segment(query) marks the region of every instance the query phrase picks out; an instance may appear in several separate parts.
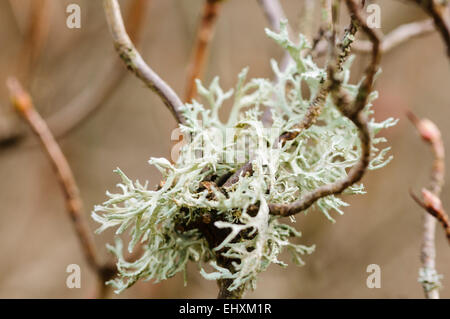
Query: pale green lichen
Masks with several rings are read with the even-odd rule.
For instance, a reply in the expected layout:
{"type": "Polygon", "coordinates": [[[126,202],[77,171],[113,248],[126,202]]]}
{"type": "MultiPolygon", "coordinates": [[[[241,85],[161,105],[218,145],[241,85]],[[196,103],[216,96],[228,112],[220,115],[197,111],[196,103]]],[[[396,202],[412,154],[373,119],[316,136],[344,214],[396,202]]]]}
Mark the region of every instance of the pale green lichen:
{"type": "MultiPolygon", "coordinates": [[[[153,158],[148,162],[160,170],[164,183],[158,190],[151,190],[137,181],[133,182],[118,169],[122,182],[119,186],[123,192],[116,194],[107,193],[109,200],[94,208],[92,216],[100,225],[99,232],[111,227],[117,227],[116,236],[129,229],[132,237],[127,249],[131,252],[141,242],[145,253],[134,262],[126,262],[122,255],[122,243],[118,237],[116,247],[108,246],[117,257],[118,278],[109,282],[120,292],[140,279],[161,281],[185,270],[188,260],[198,263],[202,275],[208,280],[233,279],[230,291],[239,287],[254,287],[257,275],[272,263],[287,266],[277,256],[285,248],[290,252],[297,264],[302,264],[301,255],[312,253],[314,247],[293,244],[290,237],[300,237],[300,233],[279,218],[269,214],[268,203],[289,203],[298,199],[304,194],[322,185],[331,183],[346,176],[347,170],[358,161],[360,154],[358,131],[351,121],[341,115],[331,98],[327,99],[317,123],[280,147],[275,144],[280,133],[286,132],[300,122],[326,74],[325,70],[318,67],[309,56],[303,58],[302,53],[309,46],[302,35],[297,45],[288,39],[286,24],[282,24],[280,34],[267,30],[267,34],[290,53],[295,62],[282,71],[274,60],[270,62],[278,81],[274,83],[268,79],[253,79],[246,82],[247,68],[240,72],[235,90],[223,92],[216,77],[208,88],[198,81],[198,91],[204,103],[195,100],[182,108],[187,123],[180,128],[190,140],[182,147],[175,165],[163,158],[153,158]],[[217,247],[211,247],[199,229],[179,230],[180,221],[187,225],[206,213],[212,214],[217,228],[229,229],[229,233],[217,247]],[[253,173],[244,177],[223,192],[217,185],[199,191],[205,178],[212,175],[219,177],[237,170],[247,160],[252,160],[253,173]],[[219,111],[225,101],[232,99],[232,107],[228,120],[221,121],[219,111]],[[264,127],[261,117],[265,107],[271,107],[273,123],[270,128],[264,127]],[[232,260],[232,267],[225,268],[217,263],[217,253],[232,260]],[[302,81],[309,87],[309,97],[302,96],[302,81]],[[203,268],[206,262],[213,267],[213,273],[207,273],[203,268]],[[257,213],[250,214],[247,209],[252,205],[259,207],[257,213]]],[[[328,196],[317,201],[315,205],[333,222],[330,212],[334,210],[342,214],[341,207],[348,205],[337,196],[328,196]]],[[[370,169],[377,169],[387,164],[392,157],[385,158],[388,148],[380,150],[373,145],[386,141],[383,138],[372,138],[370,169]]],[[[351,57],[343,66],[343,86],[353,98],[360,85],[349,84],[351,57]]],[[[373,137],[382,129],[395,125],[396,120],[388,119],[380,123],[371,120],[369,125],[373,137]]],[[[363,185],[353,185],[346,190],[347,194],[364,194],[363,185]]],[[[371,113],[371,103],[378,95],[372,91],[365,112],[371,113]]]]}

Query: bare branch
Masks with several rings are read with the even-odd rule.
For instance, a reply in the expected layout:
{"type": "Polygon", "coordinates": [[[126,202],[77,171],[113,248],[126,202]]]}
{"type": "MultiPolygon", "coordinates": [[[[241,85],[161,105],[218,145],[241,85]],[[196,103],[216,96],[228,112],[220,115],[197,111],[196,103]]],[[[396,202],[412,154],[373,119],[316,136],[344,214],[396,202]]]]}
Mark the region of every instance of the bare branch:
{"type": "Polygon", "coordinates": [[[160,96],[163,102],[170,110],[178,123],[184,123],[185,120],[180,111],[183,104],[182,102],[173,89],[165,82],[148,66],[134,46],[129,37],[125,29],[119,5],[117,0],[103,0],[104,9],[107,21],[114,44],[115,47],[119,55],[129,70],[133,72],[147,86],[160,96]]]}
{"type": "Polygon", "coordinates": [[[207,58],[208,48],[213,37],[217,18],[220,11],[221,3],[222,0],[205,0],[203,11],[199,27],[197,31],[195,43],[191,62],[188,68],[188,72],[186,92],[186,101],[189,102],[197,96],[197,93],[195,80],[202,77],[207,58]]]}
{"type": "MultiPolygon", "coordinates": [[[[268,21],[270,26],[274,31],[279,32],[280,30],[280,22],[286,19],[286,16],[280,3],[279,0],[258,0],[258,4],[259,3],[268,21]]],[[[280,69],[285,70],[286,68],[293,60],[289,53],[286,52],[283,57],[281,62],[280,69]]],[[[293,32],[289,25],[287,27],[289,35],[293,33],[293,32]]]]}
{"type": "Polygon", "coordinates": [[[41,53],[47,39],[49,28],[49,20],[47,16],[49,9],[49,4],[48,0],[36,0],[31,2],[30,3],[30,8],[27,21],[28,23],[25,35],[25,40],[22,46],[19,56],[18,66],[24,78],[25,83],[28,85],[32,77],[38,59],[41,53]]]}
{"type": "MultiPolygon", "coordinates": [[[[126,69],[122,68],[122,63],[116,56],[112,56],[107,62],[105,68],[102,69],[94,80],[68,103],[46,119],[47,124],[55,137],[60,138],[65,136],[77,128],[88,118],[97,111],[104,103],[118,88],[127,74],[126,69]]],[[[140,42],[148,4],[151,3],[147,0],[134,0],[131,4],[127,14],[126,24],[130,31],[129,36],[137,42],[140,42]]],[[[11,125],[0,132],[0,144],[5,145],[10,145],[9,141],[17,141],[22,140],[27,137],[25,130],[21,130],[15,126],[11,125]]]]}
{"type": "MultiPolygon", "coordinates": [[[[301,122],[291,128],[291,130],[282,134],[278,139],[282,146],[288,141],[296,138],[299,134],[313,125],[319,116],[331,88],[332,80],[329,73],[327,77],[321,85],[317,94],[312,101],[307,110],[304,117],[301,122]]],[[[337,63],[337,69],[340,69],[348,56],[348,52],[349,52],[353,41],[352,40],[357,30],[356,25],[352,18],[350,25],[346,32],[337,63]]],[[[252,174],[252,159],[251,159],[242,166],[232,175],[228,179],[223,186],[225,188],[229,187],[240,180],[239,178],[248,174],[252,174]]],[[[328,31],[330,38],[335,36],[328,31]]],[[[263,120],[267,111],[267,109],[263,116],[263,120]]]]}
{"type": "Polygon", "coordinates": [[[14,107],[29,125],[39,139],[51,162],[60,183],[65,196],[67,210],[70,216],[82,248],[83,253],[89,266],[95,271],[99,279],[99,283],[103,283],[115,273],[111,265],[102,265],[97,254],[93,238],[86,219],[83,213],[82,202],[77,185],[70,167],[64,155],[45,122],[35,109],[29,95],[15,78],[10,78],[7,83],[10,93],[11,102],[14,107]]]}
{"type": "Polygon", "coordinates": [[[434,0],[410,0],[413,2],[422,7],[422,8],[433,20],[437,30],[439,31],[447,49],[447,55],[450,59],[450,11],[449,4],[443,4],[446,2],[442,1],[440,5],[434,0]]]}
{"type": "MultiPolygon", "coordinates": [[[[408,41],[414,38],[426,35],[435,31],[434,25],[432,19],[427,19],[427,20],[409,23],[401,25],[393,30],[389,33],[383,37],[380,50],[381,50],[383,54],[408,41]]],[[[354,43],[352,50],[357,53],[371,53],[371,42],[366,40],[359,40],[354,43]]]]}
{"type": "Polygon", "coordinates": [[[335,72],[338,71],[339,61],[334,65],[329,64],[328,69],[328,75],[331,81],[330,88],[334,100],[341,113],[352,121],[359,130],[359,136],[361,144],[361,156],[359,161],[349,172],[347,177],[330,184],[324,185],[306,194],[299,200],[286,205],[282,204],[269,204],[270,213],[274,215],[289,216],[293,215],[306,209],[313,205],[319,199],[327,196],[340,194],[347,188],[360,180],[363,176],[369,163],[371,139],[366,116],[362,111],[367,103],[368,96],[372,90],[374,77],[379,65],[380,55],[380,38],[376,31],[370,28],[366,23],[358,6],[354,0],[346,0],[347,6],[353,19],[355,19],[358,25],[367,35],[373,44],[371,61],[365,73],[366,77],[360,88],[354,101],[352,101],[342,87],[340,81],[335,78],[335,72]]]}
{"type": "MultiPolygon", "coordinates": [[[[435,238],[436,220],[438,220],[442,225],[450,244],[450,226],[448,216],[444,210],[441,202],[439,198],[441,191],[445,181],[445,152],[441,134],[437,126],[431,121],[427,119],[419,119],[411,112],[407,112],[408,117],[415,126],[423,140],[430,145],[434,156],[433,167],[431,173],[430,190],[422,189],[423,201],[417,197],[414,193],[410,192],[412,197],[426,212],[423,217],[423,232],[421,252],[421,260],[423,268],[435,272],[435,258],[436,254],[435,243],[435,238]]],[[[439,289],[429,289],[424,283],[423,287],[426,298],[431,299],[439,299],[439,289]]]]}

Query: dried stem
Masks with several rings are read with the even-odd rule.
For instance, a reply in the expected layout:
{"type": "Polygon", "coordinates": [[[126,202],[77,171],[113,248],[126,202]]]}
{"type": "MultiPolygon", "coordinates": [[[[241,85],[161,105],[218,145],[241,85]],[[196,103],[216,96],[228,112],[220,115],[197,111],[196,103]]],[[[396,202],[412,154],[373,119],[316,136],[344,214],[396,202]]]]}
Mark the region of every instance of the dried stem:
{"type": "Polygon", "coordinates": [[[65,197],[67,209],[74,226],[82,248],[83,253],[88,264],[96,273],[101,283],[110,278],[114,273],[113,267],[109,264],[105,265],[101,264],[97,253],[95,247],[94,241],[85,216],[82,212],[83,206],[77,185],[70,167],[65,157],[56,141],[45,122],[36,110],[29,95],[15,78],[10,78],[7,83],[10,92],[11,102],[14,107],[25,120],[39,139],[51,162],[63,190],[65,197]]]}
{"type": "MultiPolygon", "coordinates": [[[[411,39],[429,34],[435,30],[433,22],[431,19],[427,19],[427,20],[409,23],[401,25],[393,30],[383,37],[380,50],[385,53],[400,45],[401,44],[406,42],[411,39]]],[[[372,51],[371,46],[372,48],[371,42],[366,40],[358,40],[353,44],[352,50],[357,53],[369,53],[372,51]]]]}
{"type": "Polygon", "coordinates": [[[373,44],[371,61],[365,73],[366,77],[360,87],[357,95],[354,101],[351,101],[348,95],[341,86],[340,81],[335,78],[335,72],[338,71],[339,61],[334,65],[329,63],[328,70],[328,74],[331,80],[330,90],[335,103],[343,115],[352,121],[359,130],[359,136],[361,143],[361,156],[359,161],[349,172],[347,177],[330,184],[324,185],[306,194],[299,200],[286,205],[280,204],[269,204],[270,213],[274,215],[287,216],[291,216],[308,208],[321,198],[332,195],[340,194],[347,188],[360,180],[363,176],[369,163],[371,138],[368,126],[366,115],[362,112],[367,103],[368,96],[372,90],[374,77],[379,65],[380,55],[380,37],[375,30],[371,29],[366,23],[366,19],[363,17],[359,7],[354,0],[346,0],[346,3],[352,17],[357,21],[358,25],[367,35],[373,44]]]}
{"type": "MultiPolygon", "coordinates": [[[[47,119],[47,123],[56,137],[61,137],[65,136],[71,132],[97,111],[111,95],[115,92],[122,82],[127,72],[121,65],[121,61],[114,56],[109,59],[107,65],[97,77],[96,81],[86,88],[69,103],[47,119]]],[[[149,4],[149,0],[134,0],[129,7],[126,20],[126,24],[129,31],[130,38],[136,43],[140,43],[147,10],[149,4]]]]}
{"type": "MultiPolygon", "coordinates": [[[[279,0],[257,0],[264,13],[268,21],[270,26],[274,31],[279,32],[280,30],[280,22],[286,19],[286,16],[280,3],[279,0]]],[[[293,62],[293,60],[289,53],[286,52],[283,57],[280,66],[280,70],[285,70],[288,65],[293,62]]],[[[292,34],[292,30],[288,24],[287,28],[289,34],[292,34]]]]}
{"type": "Polygon", "coordinates": [[[218,280],[217,283],[219,287],[219,293],[217,299],[240,299],[244,296],[245,289],[244,287],[240,287],[231,291],[228,290],[228,287],[232,284],[233,280],[231,279],[221,279],[223,280],[218,280]]]}
{"type": "Polygon", "coordinates": [[[32,76],[38,59],[46,42],[49,29],[49,20],[47,16],[49,11],[49,0],[37,0],[31,1],[28,19],[27,18],[28,23],[25,35],[25,39],[19,57],[19,68],[24,77],[24,81],[28,86],[32,76]]]}
{"type": "Polygon", "coordinates": [[[129,70],[133,72],[147,86],[160,96],[163,102],[169,108],[178,123],[184,124],[185,120],[180,110],[183,105],[183,103],[172,88],[165,82],[148,66],[134,46],[126,32],[119,6],[117,0],[103,0],[104,9],[107,21],[114,44],[115,47],[119,55],[129,70]]]}
{"type": "Polygon", "coordinates": [[[441,0],[442,4],[438,4],[435,0],[410,0],[413,2],[422,7],[422,8],[433,20],[437,30],[438,30],[446,46],[447,51],[447,55],[450,59],[450,13],[449,4],[444,4],[444,1],[441,0]]]}
{"type": "MultiPolygon", "coordinates": [[[[435,236],[436,220],[438,220],[442,225],[450,244],[450,226],[449,219],[443,208],[439,197],[445,181],[445,152],[441,134],[437,126],[431,120],[418,118],[411,112],[407,112],[408,117],[415,126],[423,140],[430,145],[434,156],[433,167],[431,173],[431,179],[429,189],[422,189],[423,201],[411,192],[412,197],[425,211],[423,218],[423,232],[421,252],[421,256],[422,268],[427,272],[436,274],[435,265],[436,250],[435,247],[435,236]]],[[[439,285],[434,285],[430,288],[426,282],[422,282],[426,299],[439,299],[439,285]]]]}
{"type": "MultiPolygon", "coordinates": [[[[105,67],[92,82],[68,103],[46,119],[47,124],[55,137],[60,138],[65,136],[77,128],[88,118],[97,111],[111,95],[115,92],[122,82],[127,72],[121,65],[121,61],[116,56],[112,56],[107,62],[105,67]]],[[[140,41],[148,5],[150,2],[147,0],[134,0],[131,4],[127,14],[126,24],[129,30],[129,37],[139,43],[140,41]]],[[[14,129],[14,131],[6,130],[0,135],[0,144],[5,145],[10,145],[9,141],[20,141],[27,137],[27,130],[14,129]]]]}
{"type": "Polygon", "coordinates": [[[208,51],[209,46],[214,34],[216,23],[221,6],[221,0],[205,0],[203,11],[197,33],[191,61],[188,67],[188,72],[186,92],[186,101],[189,102],[197,96],[197,92],[195,80],[202,77],[207,59],[208,51]]]}

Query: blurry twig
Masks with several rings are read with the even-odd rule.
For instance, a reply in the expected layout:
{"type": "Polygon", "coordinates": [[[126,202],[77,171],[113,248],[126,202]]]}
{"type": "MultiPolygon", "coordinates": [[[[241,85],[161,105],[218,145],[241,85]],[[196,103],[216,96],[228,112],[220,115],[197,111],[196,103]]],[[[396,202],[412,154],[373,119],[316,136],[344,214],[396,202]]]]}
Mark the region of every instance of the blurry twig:
{"type": "MultiPolygon", "coordinates": [[[[99,109],[106,99],[113,94],[122,82],[127,72],[121,65],[121,61],[114,56],[109,59],[107,65],[94,82],[85,88],[79,95],[60,110],[48,118],[47,122],[55,136],[62,137],[78,127],[82,122],[99,109]]],[[[130,38],[139,43],[142,36],[143,27],[149,2],[148,0],[134,0],[131,4],[127,14],[127,26],[130,31],[129,34],[130,38]]]]}
{"type": "MultiPolygon", "coordinates": [[[[449,219],[443,208],[439,197],[445,181],[445,152],[441,134],[437,126],[431,120],[418,118],[411,112],[407,112],[408,117],[415,126],[423,140],[431,146],[434,158],[429,189],[422,189],[423,201],[411,191],[410,193],[413,199],[423,208],[429,213],[424,213],[423,235],[421,253],[421,259],[425,273],[436,273],[435,266],[435,236],[436,220],[440,221],[444,229],[450,244],[450,226],[449,219]]],[[[435,299],[439,298],[438,285],[434,285],[430,288],[425,281],[423,284],[425,296],[430,299],[435,299]]]]}
{"type": "MultiPolygon", "coordinates": [[[[99,281],[100,287],[104,287],[103,283],[115,274],[114,267],[110,264],[101,264],[97,253],[95,247],[94,241],[86,219],[82,211],[82,202],[77,185],[70,167],[58,144],[49,129],[45,122],[35,109],[29,95],[15,78],[9,78],[7,84],[10,94],[11,102],[15,108],[28,124],[39,139],[50,160],[64,192],[68,212],[71,218],[81,245],[83,253],[89,265],[97,274],[99,281]]],[[[104,297],[107,289],[103,288],[100,291],[99,297],[104,297]]]]}
{"type": "MultiPolygon", "coordinates": [[[[389,51],[399,45],[413,38],[425,35],[430,33],[435,30],[433,22],[431,19],[428,19],[423,21],[409,23],[401,25],[393,30],[383,37],[380,50],[384,53],[389,51]]],[[[371,45],[370,41],[364,40],[356,40],[353,46],[353,50],[357,53],[371,53],[371,45]]]]}
{"type": "MultiPolygon", "coordinates": [[[[117,89],[124,79],[127,72],[121,65],[121,63],[116,56],[112,56],[106,64],[106,66],[92,82],[68,103],[46,119],[49,126],[55,137],[59,138],[64,136],[76,129],[85,120],[100,108],[104,103],[117,89]]],[[[141,37],[149,0],[135,0],[131,3],[126,19],[130,37],[138,42],[141,37]]],[[[15,128],[12,130],[7,129],[0,131],[0,144],[5,145],[11,145],[10,141],[15,142],[23,139],[26,135],[26,131],[15,128]]]]}
{"type": "Polygon", "coordinates": [[[44,46],[48,36],[49,26],[49,20],[48,16],[49,8],[49,0],[35,0],[30,2],[30,7],[27,21],[28,23],[27,28],[25,33],[25,37],[19,57],[18,65],[24,77],[24,81],[28,86],[33,75],[36,64],[44,46]]]}
{"type": "Polygon", "coordinates": [[[213,37],[217,19],[219,14],[222,0],[205,0],[205,2],[199,26],[197,31],[196,38],[191,61],[188,67],[188,72],[186,92],[185,100],[189,102],[197,96],[197,92],[195,80],[202,77],[207,58],[208,48],[213,37]]]}
{"type": "MultiPolygon", "coordinates": [[[[258,1],[272,29],[276,32],[280,32],[280,21],[286,20],[286,16],[280,3],[279,0],[258,0],[258,1]]],[[[285,70],[286,68],[293,60],[289,53],[286,52],[283,57],[280,67],[280,70],[285,70]]],[[[287,25],[288,33],[291,34],[293,33],[289,25],[287,25]]]]}
{"type": "Polygon", "coordinates": [[[433,20],[437,30],[438,30],[446,46],[447,54],[450,60],[450,11],[449,4],[445,1],[441,1],[431,0],[410,0],[420,6],[433,20]]]}
{"type": "Polygon", "coordinates": [[[182,102],[173,89],[165,82],[148,66],[134,46],[126,32],[119,6],[117,0],[103,0],[104,9],[107,21],[114,44],[115,47],[119,55],[130,71],[131,71],[159,96],[172,113],[178,123],[184,123],[185,120],[180,110],[183,104],[182,102]]]}

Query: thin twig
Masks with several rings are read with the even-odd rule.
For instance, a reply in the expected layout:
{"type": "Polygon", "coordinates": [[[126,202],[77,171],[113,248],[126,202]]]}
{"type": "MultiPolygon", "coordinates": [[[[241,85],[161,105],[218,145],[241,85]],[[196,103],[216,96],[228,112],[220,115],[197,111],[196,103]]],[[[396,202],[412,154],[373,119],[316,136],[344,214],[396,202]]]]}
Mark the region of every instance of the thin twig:
{"type": "MultiPolygon", "coordinates": [[[[404,24],[396,28],[383,37],[380,50],[381,50],[383,54],[406,42],[411,39],[429,34],[435,31],[434,25],[432,19],[426,19],[426,20],[404,24]]],[[[357,40],[354,44],[352,50],[357,53],[371,53],[371,42],[366,40],[357,40]]]]}
{"type": "Polygon", "coordinates": [[[115,47],[119,55],[129,70],[133,72],[147,86],[160,96],[163,102],[170,110],[178,123],[185,124],[185,119],[180,111],[183,104],[182,102],[173,89],[165,82],[148,66],[134,46],[126,32],[119,6],[117,0],[103,0],[103,4],[106,18],[115,47]]]}
{"type": "Polygon", "coordinates": [[[188,67],[188,72],[186,92],[186,101],[189,102],[197,96],[197,92],[195,80],[202,77],[207,59],[208,51],[209,46],[214,34],[216,23],[221,6],[221,0],[205,0],[205,2],[199,26],[197,31],[196,38],[191,61],[188,67]]]}
{"type": "Polygon", "coordinates": [[[440,5],[434,0],[410,0],[420,6],[433,20],[437,30],[438,30],[446,46],[447,55],[450,59],[450,11],[449,4],[442,1],[440,5]]]}
{"type": "Polygon", "coordinates": [[[67,209],[72,221],[82,248],[83,253],[88,264],[96,273],[101,284],[115,273],[112,266],[108,264],[105,265],[101,264],[95,247],[94,241],[85,216],[82,211],[83,206],[77,185],[70,167],[65,157],[56,141],[45,122],[36,110],[29,95],[15,78],[9,78],[7,84],[10,94],[11,102],[14,107],[25,120],[39,139],[51,162],[59,181],[65,196],[67,209]]]}
{"type": "MultiPolygon", "coordinates": [[[[412,191],[410,193],[412,197],[425,211],[423,218],[423,232],[421,252],[421,256],[422,268],[426,271],[432,273],[436,273],[435,266],[436,251],[435,244],[435,238],[436,220],[438,220],[442,225],[450,244],[450,228],[449,219],[443,208],[439,197],[445,181],[445,152],[441,134],[437,126],[431,120],[418,118],[411,112],[407,112],[408,117],[415,126],[423,140],[431,147],[434,157],[433,165],[431,173],[430,190],[422,189],[423,201],[416,196],[412,191]]],[[[425,281],[422,283],[426,298],[431,299],[439,299],[438,285],[434,285],[430,288],[425,281]]]]}
{"type": "MultiPolygon", "coordinates": [[[[114,56],[109,59],[106,67],[100,73],[95,81],[87,87],[69,103],[54,114],[53,114],[46,120],[54,135],[59,138],[65,136],[81,125],[84,121],[96,112],[104,103],[118,88],[123,81],[127,72],[121,65],[121,61],[114,56]]],[[[131,4],[127,13],[126,23],[130,37],[138,46],[141,41],[146,14],[150,0],[134,0],[131,4]]]]}
{"type": "MultiPolygon", "coordinates": [[[[122,66],[122,62],[115,56],[111,56],[104,67],[90,84],[64,106],[46,119],[46,122],[53,134],[57,139],[67,135],[77,128],[88,118],[100,109],[105,102],[118,88],[123,81],[127,72],[122,66]]],[[[139,43],[142,35],[143,27],[148,6],[150,2],[147,0],[134,0],[131,4],[128,10],[126,22],[130,38],[139,43]]],[[[11,142],[25,141],[27,137],[27,131],[13,126],[12,129],[5,129],[0,132],[0,145],[4,146],[15,145],[18,143],[8,143],[11,142]]]]}
{"type": "MultiPolygon", "coordinates": [[[[333,81],[328,73],[327,79],[324,80],[319,89],[317,94],[313,99],[308,108],[301,122],[292,127],[290,131],[284,133],[278,138],[278,142],[283,146],[286,142],[295,138],[302,132],[310,127],[315,123],[321,112],[322,107],[325,103],[333,81]]],[[[357,30],[355,23],[352,18],[352,20],[344,38],[349,40],[344,40],[340,52],[338,61],[336,63],[339,70],[345,61],[353,41],[351,40],[354,36],[357,30]]],[[[247,174],[252,174],[252,159],[251,159],[242,166],[227,179],[223,186],[225,188],[229,187],[239,181],[240,177],[244,176],[247,174]]],[[[327,33],[330,37],[334,37],[334,34],[327,33]]],[[[263,119],[264,121],[264,114],[263,119]]]]}
{"type": "MultiPolygon", "coordinates": [[[[279,0],[257,0],[264,13],[268,21],[271,28],[276,32],[280,32],[280,21],[286,20],[286,16],[280,3],[279,0]]],[[[289,53],[286,52],[283,56],[280,66],[280,70],[285,70],[288,65],[293,62],[293,60],[289,53]]],[[[293,34],[291,27],[287,24],[287,29],[289,34],[293,34]]]]}
{"type": "Polygon", "coordinates": [[[47,16],[49,11],[49,0],[36,0],[31,2],[27,21],[28,23],[25,35],[25,38],[19,57],[18,65],[24,78],[24,81],[28,86],[35,70],[37,61],[47,40],[49,28],[49,20],[47,16]]]}
{"type": "Polygon", "coordinates": [[[274,215],[287,216],[291,216],[308,208],[321,198],[342,193],[345,189],[357,182],[363,177],[370,160],[370,152],[371,138],[368,126],[366,115],[362,112],[367,103],[368,96],[372,91],[374,77],[379,65],[380,57],[380,37],[376,31],[367,25],[359,7],[354,0],[346,0],[346,3],[352,17],[357,21],[358,25],[371,40],[373,44],[371,61],[365,73],[365,79],[361,85],[354,101],[351,101],[350,97],[341,86],[340,81],[335,78],[335,72],[339,71],[338,67],[339,61],[335,65],[329,64],[328,69],[328,73],[332,81],[331,88],[332,96],[341,113],[352,121],[359,130],[359,136],[361,144],[361,156],[358,162],[349,172],[346,178],[342,179],[330,184],[324,185],[304,195],[299,200],[289,204],[269,204],[270,213],[274,215]]]}

